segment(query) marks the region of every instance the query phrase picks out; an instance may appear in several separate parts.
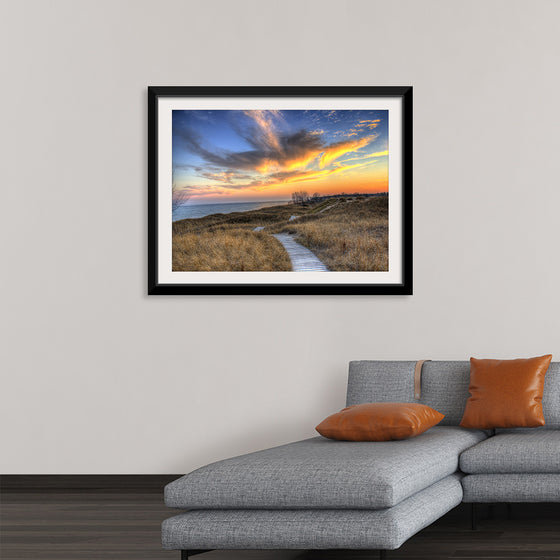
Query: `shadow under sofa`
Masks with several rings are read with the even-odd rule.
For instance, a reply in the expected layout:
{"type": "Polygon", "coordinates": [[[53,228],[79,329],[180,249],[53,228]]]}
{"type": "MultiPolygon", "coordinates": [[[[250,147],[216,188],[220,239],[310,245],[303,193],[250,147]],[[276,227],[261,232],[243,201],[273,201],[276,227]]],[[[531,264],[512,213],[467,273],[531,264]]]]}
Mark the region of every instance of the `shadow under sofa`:
{"type": "Polygon", "coordinates": [[[489,431],[466,429],[459,426],[469,394],[470,362],[431,361],[423,364],[420,399],[414,399],[414,361],[358,361],[350,363],[347,394],[347,406],[369,402],[419,402],[440,411],[445,417],[439,425],[414,438],[387,442],[346,442],[317,437],[221,461],[203,467],[165,486],[165,502],[167,506],[187,511],[163,521],[162,530],[163,548],[181,550],[182,558],[207,550],[220,549],[356,549],[379,550],[382,557],[462,502],[560,502],[560,364],[554,361],[546,374],[543,407],[546,424],[545,428],[489,431]]]}

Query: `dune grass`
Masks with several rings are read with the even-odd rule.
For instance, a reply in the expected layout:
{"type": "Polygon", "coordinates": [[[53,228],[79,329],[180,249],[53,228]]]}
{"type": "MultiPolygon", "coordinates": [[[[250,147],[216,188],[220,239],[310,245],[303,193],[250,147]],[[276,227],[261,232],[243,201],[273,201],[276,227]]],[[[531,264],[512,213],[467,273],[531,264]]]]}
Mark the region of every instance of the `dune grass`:
{"type": "Polygon", "coordinates": [[[289,256],[279,241],[267,234],[239,228],[224,228],[216,231],[196,233],[187,233],[173,237],[173,271],[291,271],[291,262],[289,256]]]}
{"type": "Polygon", "coordinates": [[[297,241],[310,249],[331,271],[388,271],[388,196],[370,198],[346,201],[341,200],[334,206],[319,214],[311,213],[286,224],[266,229],[273,233],[287,233],[294,234],[297,241]]]}
{"type": "Polygon", "coordinates": [[[252,231],[256,226],[281,224],[286,222],[290,215],[290,208],[286,206],[277,206],[255,211],[211,215],[203,218],[181,220],[173,223],[173,262],[172,267],[174,271],[291,271],[290,258],[280,242],[266,233],[252,231]]]}
{"type": "Polygon", "coordinates": [[[217,214],[211,215],[201,218],[179,220],[173,223],[172,227],[174,236],[186,233],[190,233],[210,231],[216,231],[222,229],[228,229],[234,227],[244,229],[251,230],[258,226],[270,226],[286,223],[291,215],[304,215],[308,209],[287,204],[252,211],[240,212],[235,212],[228,214],[217,214]]]}
{"type": "Polygon", "coordinates": [[[181,220],[173,223],[173,271],[288,271],[292,268],[289,256],[281,244],[270,233],[289,233],[294,235],[296,240],[310,249],[333,271],[388,271],[388,196],[378,196],[369,198],[333,199],[306,206],[296,206],[289,204],[252,211],[213,215],[202,218],[181,220]],[[264,226],[265,230],[257,233],[252,230],[258,226],[264,226]],[[289,221],[291,215],[298,215],[297,220],[289,221]]]}

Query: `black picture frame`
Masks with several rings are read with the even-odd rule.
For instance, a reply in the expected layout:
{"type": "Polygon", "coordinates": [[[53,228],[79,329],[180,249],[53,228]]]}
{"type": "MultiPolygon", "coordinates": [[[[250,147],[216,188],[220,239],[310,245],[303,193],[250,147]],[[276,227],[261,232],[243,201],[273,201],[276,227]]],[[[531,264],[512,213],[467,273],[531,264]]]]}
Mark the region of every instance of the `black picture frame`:
{"type": "Polygon", "coordinates": [[[413,295],[413,238],[412,234],[413,220],[412,201],[413,179],[413,90],[412,86],[323,87],[213,87],[149,86],[148,91],[148,295],[413,295]],[[166,283],[158,280],[158,101],[167,98],[184,98],[291,97],[307,98],[337,97],[342,98],[368,97],[373,98],[400,98],[401,102],[402,139],[401,144],[402,176],[402,192],[400,213],[402,217],[401,247],[402,271],[400,282],[387,284],[373,283],[314,284],[304,283],[299,284],[269,283],[258,284],[166,283]]]}

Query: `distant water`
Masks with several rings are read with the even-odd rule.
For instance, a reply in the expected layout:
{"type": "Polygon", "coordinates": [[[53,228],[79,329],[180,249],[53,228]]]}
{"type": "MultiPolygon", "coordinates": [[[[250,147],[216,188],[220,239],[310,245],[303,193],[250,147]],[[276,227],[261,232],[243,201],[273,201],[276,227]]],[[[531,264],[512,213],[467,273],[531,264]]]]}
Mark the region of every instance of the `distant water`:
{"type": "Polygon", "coordinates": [[[286,204],[289,201],[262,201],[260,202],[222,203],[214,204],[208,204],[192,205],[187,203],[174,210],[172,217],[173,221],[184,219],[201,218],[209,215],[221,213],[226,214],[234,212],[241,212],[245,211],[256,210],[267,207],[286,204]]]}

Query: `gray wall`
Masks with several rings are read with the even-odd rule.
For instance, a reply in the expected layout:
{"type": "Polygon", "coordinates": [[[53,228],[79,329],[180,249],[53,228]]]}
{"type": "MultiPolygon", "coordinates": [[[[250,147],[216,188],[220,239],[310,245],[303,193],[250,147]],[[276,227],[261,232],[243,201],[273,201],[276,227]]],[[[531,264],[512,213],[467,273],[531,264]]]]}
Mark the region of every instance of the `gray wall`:
{"type": "Polygon", "coordinates": [[[347,362],[352,359],[466,359],[471,355],[487,357],[529,356],[551,352],[560,360],[559,227],[559,38],[560,2],[551,1],[208,1],[25,1],[4,2],[0,34],[2,63],[1,144],[2,330],[1,473],[181,473],[214,459],[313,435],[313,427],[326,415],[343,406],[347,362]],[[415,102],[414,297],[146,297],[146,85],[414,85],[415,102]]]}

